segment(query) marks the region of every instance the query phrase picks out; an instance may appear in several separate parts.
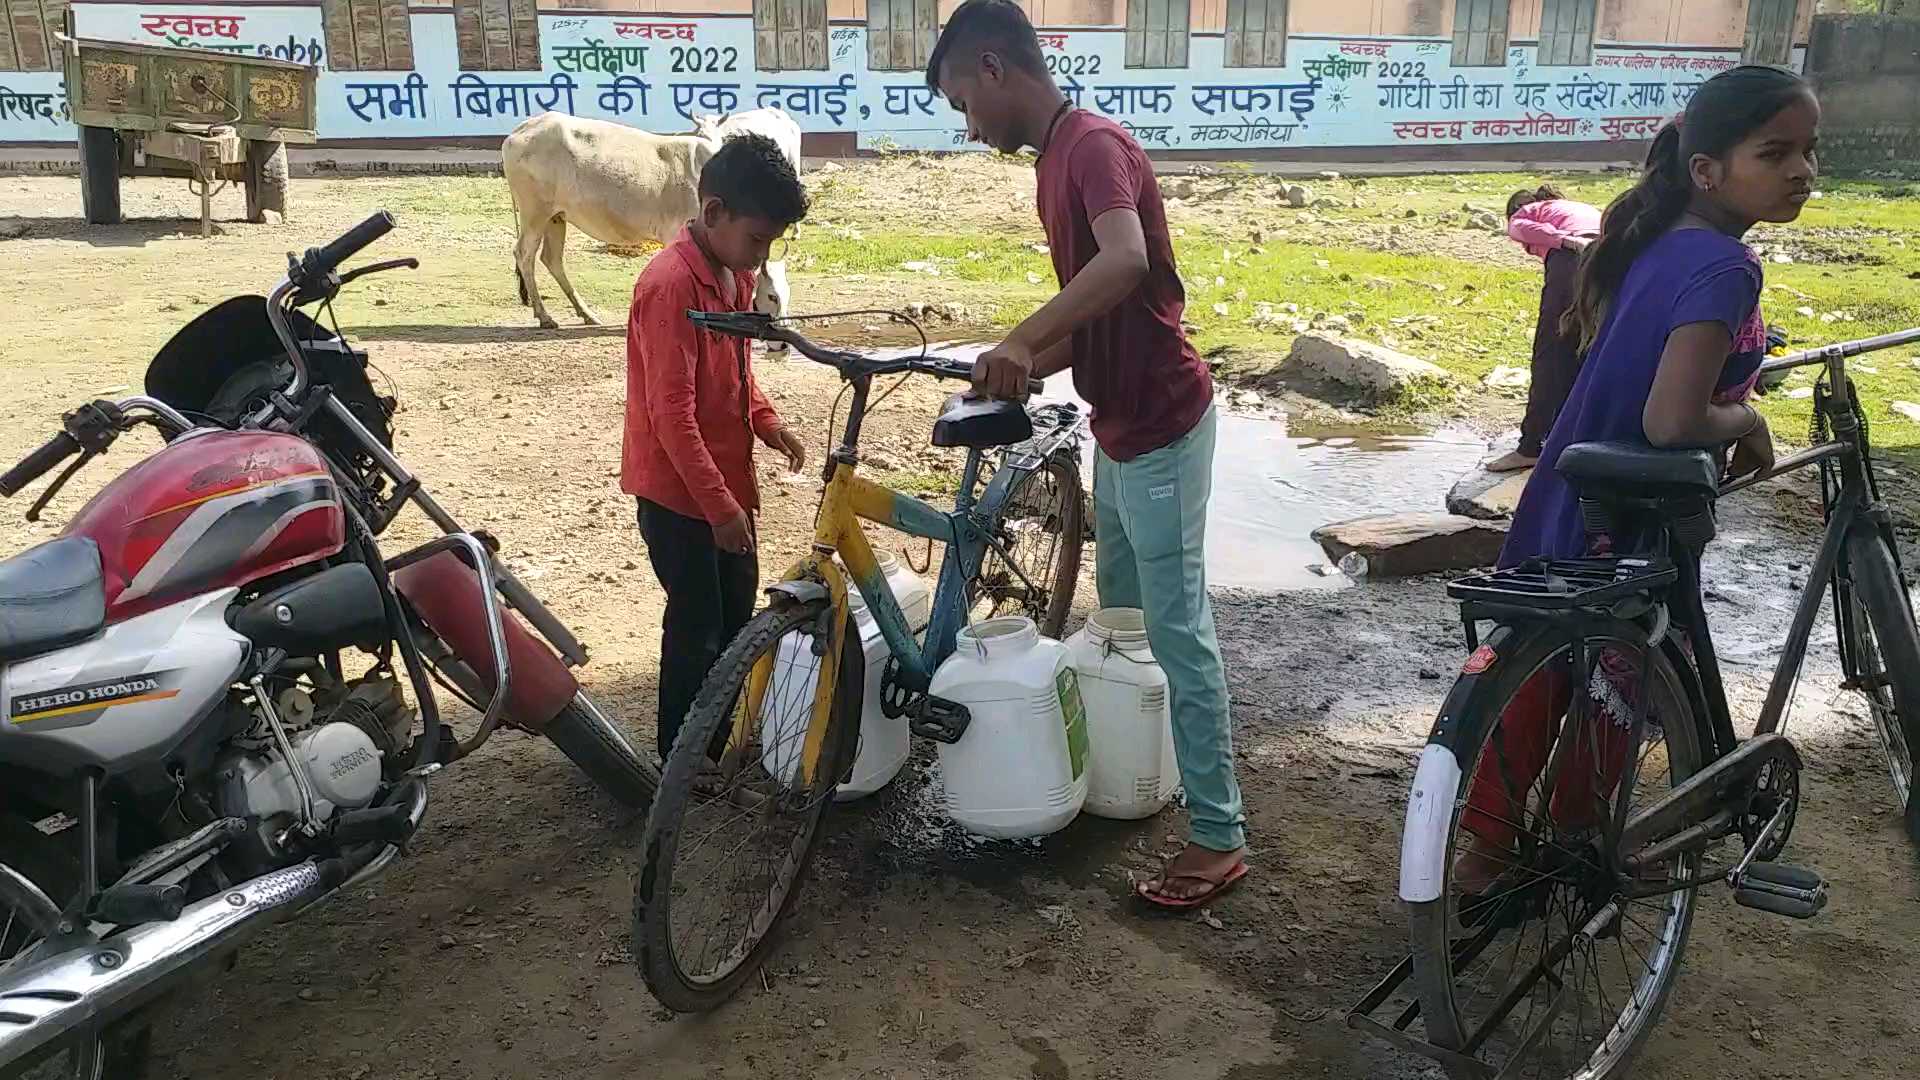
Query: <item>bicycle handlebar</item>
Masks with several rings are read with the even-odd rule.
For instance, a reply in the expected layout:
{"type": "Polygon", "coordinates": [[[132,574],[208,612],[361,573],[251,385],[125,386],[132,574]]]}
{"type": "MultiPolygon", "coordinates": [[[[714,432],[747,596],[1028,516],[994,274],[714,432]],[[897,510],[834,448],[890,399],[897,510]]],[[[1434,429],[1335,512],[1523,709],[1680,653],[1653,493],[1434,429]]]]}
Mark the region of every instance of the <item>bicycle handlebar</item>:
{"type": "Polygon", "coordinates": [[[1829,362],[1836,357],[1849,357],[1920,342],[1920,327],[1883,335],[1835,343],[1801,351],[1765,361],[1760,368],[1763,374],[1829,362]]]}
{"type": "MultiPolygon", "coordinates": [[[[846,379],[909,372],[960,381],[972,382],[974,365],[969,361],[946,357],[922,355],[902,358],[882,359],[821,347],[789,326],[776,323],[772,316],[758,312],[709,312],[688,310],[687,317],[701,328],[738,337],[786,343],[807,358],[834,368],[846,379]]],[[[1041,393],[1045,387],[1041,380],[1029,379],[1029,393],[1041,393]]]]}

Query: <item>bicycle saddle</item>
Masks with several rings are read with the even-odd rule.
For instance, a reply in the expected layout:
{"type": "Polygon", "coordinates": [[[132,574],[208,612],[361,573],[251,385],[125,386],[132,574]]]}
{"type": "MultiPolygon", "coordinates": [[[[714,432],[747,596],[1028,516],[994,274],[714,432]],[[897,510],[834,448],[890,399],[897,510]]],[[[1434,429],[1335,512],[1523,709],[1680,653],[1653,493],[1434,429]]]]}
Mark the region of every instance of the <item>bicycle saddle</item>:
{"type": "Polygon", "coordinates": [[[1718,492],[1719,469],[1712,455],[1703,450],[1663,450],[1622,442],[1594,442],[1569,445],[1560,454],[1556,468],[1582,494],[1642,499],[1695,496],[1714,497],[1718,492]]]}
{"type": "Polygon", "coordinates": [[[963,393],[950,396],[933,428],[932,445],[942,447],[990,448],[1017,444],[1033,437],[1032,420],[1021,402],[978,397],[963,393]]]}

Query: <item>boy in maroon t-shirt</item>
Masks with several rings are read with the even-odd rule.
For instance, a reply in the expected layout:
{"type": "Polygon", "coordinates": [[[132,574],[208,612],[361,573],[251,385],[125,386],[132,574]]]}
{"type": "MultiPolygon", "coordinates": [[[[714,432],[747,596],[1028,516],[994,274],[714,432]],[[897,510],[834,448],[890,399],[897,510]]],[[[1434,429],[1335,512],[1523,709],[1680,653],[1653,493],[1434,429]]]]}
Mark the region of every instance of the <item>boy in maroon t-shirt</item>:
{"type": "Polygon", "coordinates": [[[1020,397],[1029,379],[1071,369],[1075,387],[1092,407],[1091,427],[1098,446],[1095,471],[1097,578],[1101,605],[1143,609],[1152,650],[1168,677],[1175,744],[1190,812],[1190,842],[1155,880],[1141,884],[1140,897],[1163,907],[1195,907],[1244,877],[1244,816],[1234,771],[1226,683],[1206,590],[1203,542],[1216,424],[1209,373],[1180,329],[1184,301],[1157,183],[1144,151],[1117,123],[1072,107],[1047,72],[1033,27],[1015,0],[967,0],[950,17],[928,61],[927,82],[966,117],[970,136],[1006,153],[1037,149],[1037,205],[1062,291],[976,362],[975,384],[995,397],[1020,397]]]}

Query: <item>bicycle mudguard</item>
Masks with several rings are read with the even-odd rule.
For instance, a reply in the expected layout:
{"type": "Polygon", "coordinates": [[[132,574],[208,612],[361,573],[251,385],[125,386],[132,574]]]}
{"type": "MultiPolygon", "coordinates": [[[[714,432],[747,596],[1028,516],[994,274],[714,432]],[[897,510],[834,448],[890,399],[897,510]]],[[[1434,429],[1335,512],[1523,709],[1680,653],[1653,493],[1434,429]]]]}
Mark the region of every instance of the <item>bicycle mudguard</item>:
{"type": "Polygon", "coordinates": [[[764,592],[771,598],[785,598],[797,604],[831,600],[831,593],[826,585],[812,580],[800,579],[779,582],[766,588],[764,592]]]}
{"type": "Polygon", "coordinates": [[[1514,652],[1531,637],[1513,626],[1501,624],[1468,656],[1442,707],[1419,758],[1403,823],[1399,894],[1409,904],[1438,901],[1444,888],[1446,869],[1445,859],[1455,802],[1461,797],[1463,767],[1453,747],[1464,738],[1470,747],[1484,738],[1484,720],[1469,707],[1483,680],[1503,675],[1502,654],[1514,652]]]}
{"type": "Polygon", "coordinates": [[[1408,903],[1425,903],[1440,900],[1446,879],[1446,851],[1451,830],[1453,806],[1460,795],[1462,769],[1451,747],[1435,740],[1427,744],[1420,755],[1405,814],[1401,849],[1399,896],[1408,903]]]}

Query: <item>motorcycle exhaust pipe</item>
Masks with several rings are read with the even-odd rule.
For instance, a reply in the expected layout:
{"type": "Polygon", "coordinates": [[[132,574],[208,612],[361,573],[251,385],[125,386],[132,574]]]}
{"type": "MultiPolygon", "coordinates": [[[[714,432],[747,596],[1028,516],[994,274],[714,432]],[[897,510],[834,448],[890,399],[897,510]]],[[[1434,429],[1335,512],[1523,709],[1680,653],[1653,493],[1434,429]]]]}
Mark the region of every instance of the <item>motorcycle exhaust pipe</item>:
{"type": "MultiPolygon", "coordinates": [[[[325,861],[312,860],[258,877],[189,906],[176,920],[141,925],[95,944],[46,957],[0,981],[0,1070],[23,1061],[86,1025],[107,1023],[150,999],[170,979],[208,956],[233,949],[261,930],[282,921],[339,888],[375,862],[390,859],[396,848],[390,844],[376,844],[325,861]]],[[[408,818],[417,826],[426,813],[426,784],[416,779],[402,787],[400,797],[409,803],[408,818]]]]}

